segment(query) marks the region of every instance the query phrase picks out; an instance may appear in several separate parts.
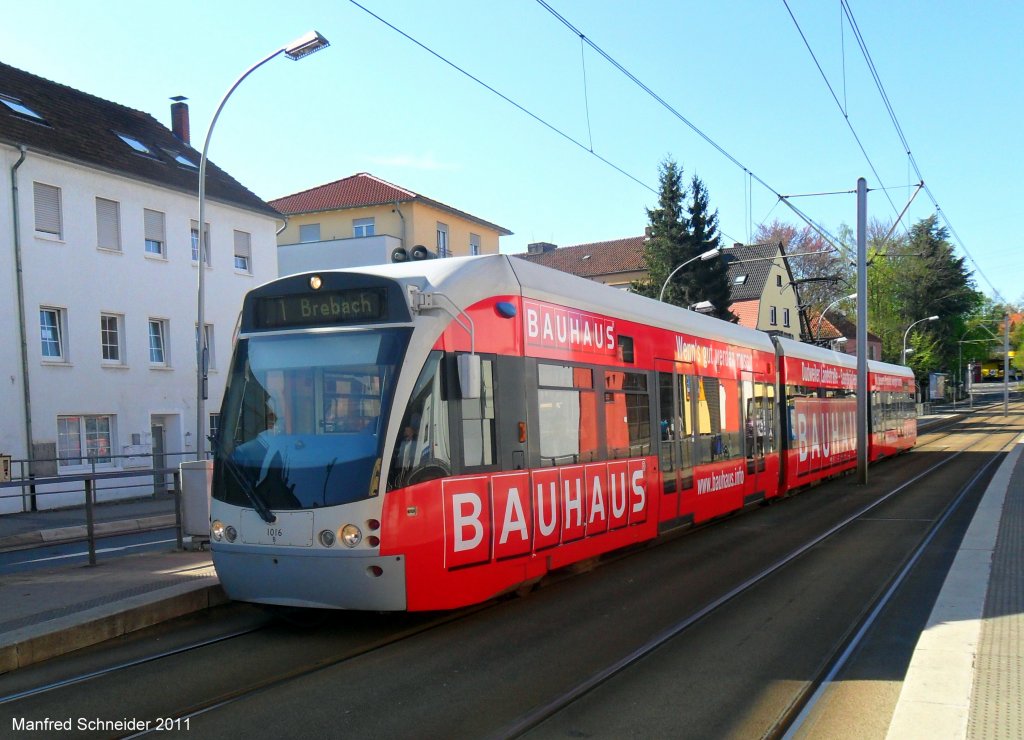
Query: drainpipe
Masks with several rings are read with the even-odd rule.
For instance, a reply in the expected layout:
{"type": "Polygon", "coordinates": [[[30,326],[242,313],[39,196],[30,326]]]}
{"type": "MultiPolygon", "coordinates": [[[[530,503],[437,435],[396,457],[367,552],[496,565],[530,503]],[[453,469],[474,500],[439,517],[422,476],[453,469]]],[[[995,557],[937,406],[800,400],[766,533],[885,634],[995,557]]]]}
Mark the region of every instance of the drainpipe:
{"type": "Polygon", "coordinates": [[[26,157],[27,149],[26,145],[19,145],[20,157],[11,169],[13,225],[13,240],[15,256],[17,298],[18,304],[20,347],[23,381],[23,401],[26,442],[26,457],[29,463],[30,475],[33,469],[32,424],[31,403],[27,340],[27,330],[24,299],[23,271],[20,234],[19,195],[17,172],[26,157]]]}
{"type": "Polygon", "coordinates": [[[393,209],[399,216],[401,220],[402,224],[402,246],[404,247],[406,243],[406,224],[404,216],[401,212],[399,208],[399,201],[395,200],[393,209]]]}

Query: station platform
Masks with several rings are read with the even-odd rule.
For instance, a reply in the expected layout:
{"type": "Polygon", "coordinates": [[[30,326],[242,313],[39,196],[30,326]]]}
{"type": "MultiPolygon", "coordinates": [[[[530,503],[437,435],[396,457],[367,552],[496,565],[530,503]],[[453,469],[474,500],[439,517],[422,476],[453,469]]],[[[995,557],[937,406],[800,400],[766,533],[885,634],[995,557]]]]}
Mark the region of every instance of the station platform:
{"type": "MultiPolygon", "coordinates": [[[[1022,436],[996,472],[975,514],[914,653],[887,736],[892,739],[925,738],[932,740],[984,737],[1024,737],[1024,501],[1024,440],[1022,436]]],[[[101,559],[95,567],[79,565],[0,576],[0,674],[186,614],[226,603],[208,552],[168,551],[101,559]]],[[[72,513],[46,512],[0,517],[0,550],[28,541],[49,542],[58,538],[57,529],[67,534],[72,513]],[[60,527],[40,529],[47,521],[62,523],[60,527]]],[[[161,505],[145,502],[97,510],[97,521],[129,529],[150,516],[168,516],[151,510],[161,505]],[[134,513],[125,519],[109,518],[134,513]]]]}

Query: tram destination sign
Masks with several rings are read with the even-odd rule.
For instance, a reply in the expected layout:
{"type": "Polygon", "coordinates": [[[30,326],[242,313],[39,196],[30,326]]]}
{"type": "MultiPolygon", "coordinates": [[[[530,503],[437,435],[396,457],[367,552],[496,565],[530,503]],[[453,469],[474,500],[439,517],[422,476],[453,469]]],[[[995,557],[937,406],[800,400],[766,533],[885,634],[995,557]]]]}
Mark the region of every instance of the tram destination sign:
{"type": "Polygon", "coordinates": [[[269,329],[342,323],[360,323],[384,320],[387,314],[385,288],[355,288],[320,292],[256,297],[254,309],[254,322],[257,329],[269,329]]]}

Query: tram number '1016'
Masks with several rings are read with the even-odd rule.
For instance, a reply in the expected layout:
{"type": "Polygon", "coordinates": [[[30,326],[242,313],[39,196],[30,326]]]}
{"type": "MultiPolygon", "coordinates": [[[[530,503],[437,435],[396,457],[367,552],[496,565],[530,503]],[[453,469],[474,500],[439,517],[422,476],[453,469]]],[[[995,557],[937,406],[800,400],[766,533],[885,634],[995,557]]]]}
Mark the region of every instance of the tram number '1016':
{"type": "Polygon", "coordinates": [[[448,480],[443,485],[446,568],[458,567],[527,554],[562,544],[597,536],[647,520],[649,504],[646,483],[646,462],[643,458],[524,472],[448,480]]]}

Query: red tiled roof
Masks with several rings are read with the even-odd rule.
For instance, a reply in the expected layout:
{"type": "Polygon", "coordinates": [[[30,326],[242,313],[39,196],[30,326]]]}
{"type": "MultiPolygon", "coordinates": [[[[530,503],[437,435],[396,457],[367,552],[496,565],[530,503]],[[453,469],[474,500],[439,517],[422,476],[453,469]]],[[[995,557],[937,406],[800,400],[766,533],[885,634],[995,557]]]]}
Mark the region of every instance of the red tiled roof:
{"type": "Polygon", "coordinates": [[[282,213],[291,214],[359,207],[413,200],[417,194],[386,182],[366,173],[358,174],[271,201],[272,205],[282,213]]]}
{"type": "Polygon", "coordinates": [[[645,239],[643,235],[614,240],[562,247],[546,252],[533,254],[521,253],[513,255],[520,258],[579,276],[588,277],[645,270],[644,255],[644,245],[645,239]]]}
{"type": "Polygon", "coordinates": [[[367,173],[358,174],[270,201],[271,205],[283,214],[292,215],[415,201],[424,203],[486,226],[497,231],[502,235],[511,235],[510,231],[502,227],[409,190],[387,182],[367,173]]]}
{"type": "Polygon", "coordinates": [[[758,320],[760,299],[739,301],[730,304],[729,310],[738,317],[738,324],[742,326],[756,329],[758,320]]]}

